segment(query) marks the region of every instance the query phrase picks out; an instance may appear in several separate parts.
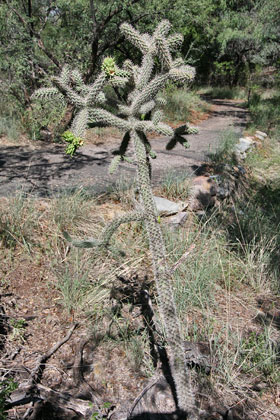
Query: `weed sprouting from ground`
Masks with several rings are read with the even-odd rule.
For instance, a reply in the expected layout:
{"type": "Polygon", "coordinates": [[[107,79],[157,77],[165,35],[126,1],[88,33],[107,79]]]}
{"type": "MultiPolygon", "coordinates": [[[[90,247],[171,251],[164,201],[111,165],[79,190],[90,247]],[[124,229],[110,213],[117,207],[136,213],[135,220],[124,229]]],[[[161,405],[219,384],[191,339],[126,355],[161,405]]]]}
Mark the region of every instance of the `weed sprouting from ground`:
{"type": "Polygon", "coordinates": [[[176,171],[171,171],[167,173],[167,174],[161,182],[156,193],[168,199],[172,200],[180,200],[184,201],[188,198],[190,191],[190,178],[188,174],[182,173],[181,174],[176,171]]]}
{"type": "Polygon", "coordinates": [[[37,223],[38,214],[35,208],[33,199],[25,196],[23,193],[19,193],[14,197],[9,199],[6,203],[4,201],[0,208],[0,239],[3,245],[8,248],[15,248],[17,245],[25,248],[29,252],[34,240],[34,233],[37,223]]]}
{"type": "Polygon", "coordinates": [[[260,129],[267,130],[277,136],[279,141],[280,129],[280,96],[279,91],[274,91],[268,98],[260,93],[255,92],[252,97],[249,103],[249,108],[252,120],[251,125],[260,129]]]}
{"type": "Polygon", "coordinates": [[[0,117],[0,137],[5,135],[6,136],[11,140],[16,141],[20,135],[20,127],[18,121],[18,119],[14,116],[4,116],[0,117]]]}
{"type": "Polygon", "coordinates": [[[62,193],[60,197],[55,200],[52,207],[52,212],[54,221],[57,225],[58,229],[61,231],[65,230],[81,221],[86,219],[89,216],[90,206],[93,200],[89,201],[89,198],[86,193],[84,189],[79,189],[73,193],[62,193]]]}
{"type": "Polygon", "coordinates": [[[218,99],[231,99],[229,100],[236,99],[246,99],[247,97],[247,92],[245,88],[239,87],[238,86],[234,87],[227,86],[221,87],[212,87],[208,86],[210,87],[203,87],[199,89],[199,94],[210,96],[211,98],[218,99]]]}
{"type": "Polygon", "coordinates": [[[236,159],[234,155],[234,147],[238,140],[239,134],[235,133],[232,129],[223,131],[220,135],[219,144],[215,152],[209,152],[208,155],[209,159],[215,164],[226,164],[224,163],[232,164],[236,164],[236,159]]]}
{"type": "Polygon", "coordinates": [[[183,121],[190,120],[193,112],[204,113],[202,112],[207,112],[209,108],[206,102],[201,99],[195,92],[187,90],[177,88],[176,86],[170,85],[165,91],[165,96],[167,103],[164,108],[164,112],[168,120],[175,121],[183,121]]]}

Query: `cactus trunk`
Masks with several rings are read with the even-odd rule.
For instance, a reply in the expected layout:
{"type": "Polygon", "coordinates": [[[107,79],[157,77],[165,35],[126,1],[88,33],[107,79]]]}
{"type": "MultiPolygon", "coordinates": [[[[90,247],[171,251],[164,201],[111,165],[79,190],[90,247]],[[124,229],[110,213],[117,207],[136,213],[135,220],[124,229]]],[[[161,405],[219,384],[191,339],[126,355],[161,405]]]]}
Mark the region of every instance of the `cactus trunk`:
{"type": "Polygon", "coordinates": [[[137,164],[138,187],[145,216],[145,223],[149,239],[149,245],[153,262],[153,268],[159,302],[160,313],[164,324],[167,337],[167,341],[173,358],[171,362],[171,367],[177,395],[179,409],[189,413],[193,411],[194,404],[190,378],[187,371],[184,351],[176,309],[173,295],[171,273],[168,267],[167,262],[165,246],[160,226],[158,220],[157,210],[155,205],[150,182],[149,168],[145,146],[137,132],[133,131],[132,136],[137,164]]]}

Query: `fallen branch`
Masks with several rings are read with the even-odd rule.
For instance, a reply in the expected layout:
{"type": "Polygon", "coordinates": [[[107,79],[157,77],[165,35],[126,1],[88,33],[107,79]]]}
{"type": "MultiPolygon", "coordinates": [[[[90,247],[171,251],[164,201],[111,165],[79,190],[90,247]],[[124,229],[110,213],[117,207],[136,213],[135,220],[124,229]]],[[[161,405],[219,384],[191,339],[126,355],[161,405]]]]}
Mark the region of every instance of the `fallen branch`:
{"type": "Polygon", "coordinates": [[[44,386],[40,384],[37,384],[32,387],[32,390],[30,390],[30,386],[22,386],[17,390],[11,394],[8,402],[5,407],[5,410],[8,410],[14,407],[24,405],[31,402],[35,403],[36,402],[47,401],[60,408],[64,410],[72,410],[81,415],[85,417],[89,416],[92,412],[97,410],[90,401],[88,401],[77,398],[72,397],[69,393],[55,391],[48,387],[44,386]]]}
{"type": "Polygon", "coordinates": [[[180,265],[183,263],[194,249],[195,248],[195,244],[192,244],[188,249],[180,258],[170,269],[171,273],[174,273],[179,266],[180,265]]]}
{"type": "Polygon", "coordinates": [[[73,332],[78,325],[76,322],[70,329],[67,335],[61,340],[54,345],[47,353],[40,356],[39,357],[34,368],[32,369],[31,374],[28,380],[27,384],[29,387],[40,382],[45,365],[46,362],[59,348],[69,340],[73,332]]]}

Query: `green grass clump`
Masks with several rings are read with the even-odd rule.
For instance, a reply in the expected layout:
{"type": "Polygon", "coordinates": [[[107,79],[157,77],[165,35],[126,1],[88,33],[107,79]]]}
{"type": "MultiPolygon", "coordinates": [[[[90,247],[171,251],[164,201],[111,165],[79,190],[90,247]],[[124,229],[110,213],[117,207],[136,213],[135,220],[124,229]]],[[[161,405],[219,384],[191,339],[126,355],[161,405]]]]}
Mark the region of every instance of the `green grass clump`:
{"type": "Polygon", "coordinates": [[[176,171],[169,171],[163,179],[160,184],[158,193],[164,197],[171,200],[179,200],[183,201],[187,199],[189,195],[190,190],[189,186],[190,182],[190,175],[182,173],[181,174],[176,171]]]}
{"type": "Polygon", "coordinates": [[[235,99],[237,100],[242,99],[247,99],[247,92],[245,88],[237,86],[236,87],[224,86],[222,87],[205,87],[200,89],[199,92],[200,94],[208,96],[214,99],[235,99]]]}
{"type": "Polygon", "coordinates": [[[1,116],[0,119],[0,137],[5,136],[9,139],[12,140],[17,140],[20,135],[20,125],[17,117],[15,116],[1,116]]]}
{"type": "Polygon", "coordinates": [[[191,119],[192,113],[194,111],[203,113],[207,111],[209,108],[206,102],[201,99],[198,94],[193,91],[187,90],[181,88],[177,88],[172,86],[165,90],[165,98],[167,102],[163,110],[167,120],[176,121],[186,121],[191,119]]]}
{"type": "Polygon", "coordinates": [[[75,191],[65,191],[57,198],[55,198],[52,204],[52,216],[55,223],[60,231],[66,230],[76,225],[83,220],[86,220],[91,206],[94,202],[94,198],[90,200],[90,198],[84,189],[78,189],[75,191]]]}
{"type": "Polygon", "coordinates": [[[235,133],[232,129],[227,129],[220,134],[219,144],[215,151],[216,152],[209,152],[208,155],[209,159],[215,164],[236,164],[236,159],[234,155],[234,148],[239,138],[239,134],[235,133]]]}
{"type": "Polygon", "coordinates": [[[8,199],[0,208],[0,239],[5,248],[13,249],[18,245],[25,248],[29,253],[34,241],[34,233],[37,226],[38,215],[32,198],[26,196],[22,193],[18,193],[15,197],[8,199]]]}
{"type": "Polygon", "coordinates": [[[252,126],[262,130],[267,131],[276,136],[279,141],[280,131],[280,95],[279,91],[274,91],[274,94],[272,94],[268,97],[259,93],[254,93],[249,103],[249,108],[251,116],[252,122],[252,126]]]}
{"type": "Polygon", "coordinates": [[[167,229],[165,233],[165,237],[171,266],[177,262],[194,243],[196,247],[191,252],[186,261],[179,265],[175,273],[175,294],[179,313],[184,316],[190,307],[197,307],[203,309],[213,306],[216,287],[226,288],[229,284],[234,288],[234,283],[239,274],[239,263],[238,259],[230,254],[223,234],[212,231],[202,224],[197,227],[193,226],[191,230],[174,232],[167,229]]]}

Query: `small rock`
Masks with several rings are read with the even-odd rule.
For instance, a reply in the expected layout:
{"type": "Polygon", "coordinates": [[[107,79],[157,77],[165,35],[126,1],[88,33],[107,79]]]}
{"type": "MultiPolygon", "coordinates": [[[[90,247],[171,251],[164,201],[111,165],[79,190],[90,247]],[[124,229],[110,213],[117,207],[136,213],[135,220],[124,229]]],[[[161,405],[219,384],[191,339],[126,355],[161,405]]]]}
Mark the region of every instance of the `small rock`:
{"type": "Polygon", "coordinates": [[[259,134],[255,134],[255,137],[260,140],[263,141],[264,141],[265,137],[259,134]]]}
{"type": "Polygon", "coordinates": [[[187,206],[187,204],[182,202],[176,203],[161,197],[154,196],[154,200],[158,211],[161,216],[166,216],[170,215],[175,214],[184,210],[187,206]]]}
{"type": "Polygon", "coordinates": [[[235,150],[235,155],[237,160],[244,160],[246,157],[247,156],[245,152],[243,152],[243,153],[237,150],[235,150]]]}
{"type": "Polygon", "coordinates": [[[254,145],[255,143],[252,139],[245,137],[247,138],[240,138],[238,143],[235,146],[235,151],[239,152],[240,153],[244,153],[254,145]]]}
{"type": "Polygon", "coordinates": [[[264,132],[257,130],[255,134],[258,135],[259,135],[265,138],[266,136],[267,138],[267,134],[264,132]]]}
{"type": "Polygon", "coordinates": [[[217,187],[215,182],[209,177],[203,176],[199,176],[193,179],[191,188],[190,192],[190,196],[188,208],[193,211],[202,210],[215,204],[215,196],[217,192],[217,187]]]}
{"type": "Polygon", "coordinates": [[[234,408],[229,409],[225,418],[228,420],[244,420],[244,417],[242,411],[244,410],[238,408],[234,408]]]}
{"type": "Polygon", "coordinates": [[[53,140],[53,134],[47,127],[43,127],[42,129],[41,127],[40,134],[40,140],[47,142],[52,142],[53,140]]]}
{"type": "Polygon", "coordinates": [[[252,389],[255,391],[260,392],[264,390],[267,386],[268,385],[264,382],[257,382],[259,383],[255,383],[252,389]]]}
{"type": "Polygon", "coordinates": [[[172,216],[168,217],[167,222],[170,226],[172,228],[178,228],[183,225],[186,220],[188,216],[188,213],[186,212],[178,212],[178,213],[172,216]]]}

